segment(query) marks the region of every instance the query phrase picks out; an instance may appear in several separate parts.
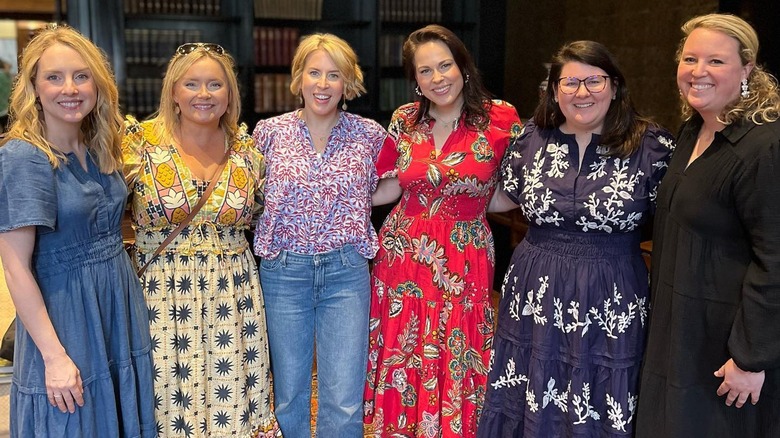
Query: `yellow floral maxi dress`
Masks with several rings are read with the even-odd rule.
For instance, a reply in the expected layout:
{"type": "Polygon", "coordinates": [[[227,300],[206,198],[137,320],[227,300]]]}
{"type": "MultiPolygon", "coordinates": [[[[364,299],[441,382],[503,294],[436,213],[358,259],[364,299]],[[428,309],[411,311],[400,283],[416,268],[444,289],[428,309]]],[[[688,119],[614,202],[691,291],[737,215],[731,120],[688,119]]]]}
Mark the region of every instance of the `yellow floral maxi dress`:
{"type": "MultiPolygon", "coordinates": [[[[265,312],[256,264],[244,233],[253,218],[262,208],[261,178],[264,173],[264,160],[243,127],[231,143],[229,161],[208,201],[191,222],[148,267],[141,279],[149,312],[154,364],[156,422],[160,436],[205,437],[273,435],[277,428],[271,409],[269,364],[265,312]]],[[[186,216],[208,186],[208,181],[195,180],[173,144],[162,144],[161,128],[149,122],[139,123],[129,117],[123,145],[125,177],[132,194],[133,225],[136,232],[135,262],[142,267],[167,236],[186,216]]]]}

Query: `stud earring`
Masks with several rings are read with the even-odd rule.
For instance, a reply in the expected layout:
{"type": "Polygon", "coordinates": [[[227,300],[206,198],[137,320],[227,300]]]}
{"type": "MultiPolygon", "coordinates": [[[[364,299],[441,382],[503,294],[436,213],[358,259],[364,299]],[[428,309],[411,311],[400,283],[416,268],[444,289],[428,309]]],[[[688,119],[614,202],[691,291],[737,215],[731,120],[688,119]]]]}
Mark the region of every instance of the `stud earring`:
{"type": "Polygon", "coordinates": [[[465,76],[465,78],[464,83],[468,83],[470,78],[470,75],[467,73],[465,76]]]}
{"type": "Polygon", "coordinates": [[[42,105],[39,97],[37,97],[35,98],[35,102],[34,104],[37,111],[42,111],[42,105]]]}
{"type": "Polygon", "coordinates": [[[741,97],[746,99],[750,96],[747,78],[743,78],[741,82],[741,97]]]}
{"type": "Polygon", "coordinates": [[[418,96],[422,96],[423,94],[420,89],[419,85],[416,85],[414,91],[418,96]]]}

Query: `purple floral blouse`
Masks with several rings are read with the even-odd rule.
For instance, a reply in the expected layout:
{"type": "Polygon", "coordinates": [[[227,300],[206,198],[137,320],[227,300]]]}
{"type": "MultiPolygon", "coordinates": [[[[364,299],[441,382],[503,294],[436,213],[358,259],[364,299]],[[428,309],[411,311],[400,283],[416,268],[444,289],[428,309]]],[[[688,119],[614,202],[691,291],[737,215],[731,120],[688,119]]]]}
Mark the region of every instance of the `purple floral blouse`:
{"type": "Polygon", "coordinates": [[[332,131],[322,156],[314,150],[307,126],[299,117],[300,109],[260,121],[253,132],[256,145],[266,158],[265,208],[257,223],[254,246],[256,255],[273,260],[283,250],[310,255],[336,250],[346,245],[353,245],[362,256],[372,259],[378,248],[377,237],[370,220],[371,208],[371,194],[375,190],[378,180],[375,163],[387,132],[376,122],[347,112],[341,112],[337,123],[332,131]]]}

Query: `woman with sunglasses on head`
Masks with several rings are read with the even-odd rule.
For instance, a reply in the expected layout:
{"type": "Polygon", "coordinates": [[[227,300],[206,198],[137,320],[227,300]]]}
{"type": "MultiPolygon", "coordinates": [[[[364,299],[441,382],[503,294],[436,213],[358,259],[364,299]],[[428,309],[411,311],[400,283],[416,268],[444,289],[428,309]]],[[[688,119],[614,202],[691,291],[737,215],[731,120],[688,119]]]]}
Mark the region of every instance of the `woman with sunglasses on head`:
{"type": "Polygon", "coordinates": [[[403,105],[394,112],[377,167],[382,180],[373,200],[378,205],[400,199],[379,232],[380,244],[372,275],[371,332],[365,421],[371,425],[373,436],[413,436],[474,437],[482,406],[493,331],[492,283],[495,261],[493,238],[486,220],[486,209],[499,181],[499,165],[511,139],[520,132],[521,125],[515,107],[503,101],[490,99],[471,56],[462,41],[451,31],[439,25],[430,25],[410,33],[402,49],[407,77],[414,82],[419,101],[403,105]]]}
{"type": "Polygon", "coordinates": [[[654,237],[650,326],[642,374],[636,437],[771,438],[780,435],[780,121],[780,96],[777,80],[756,63],[760,43],[755,30],[743,19],[729,14],[710,14],[692,18],[681,27],[684,35],[677,53],[677,81],[685,121],[679,132],[679,145],[658,195],[658,212],[654,225],[654,237]]]}
{"type": "Polygon", "coordinates": [[[7,284],[17,312],[13,381],[10,392],[10,437],[155,437],[152,357],[147,311],[139,281],[121,242],[120,223],[128,194],[121,175],[121,122],[117,88],[107,59],[97,46],[69,26],[53,25],[38,33],[24,49],[16,82],[10,100],[11,130],[0,141],[0,254],[7,284]]]}
{"type": "Polygon", "coordinates": [[[129,116],[124,139],[125,178],[132,192],[132,218],[136,234],[135,257],[149,310],[154,357],[157,428],[161,436],[273,436],[279,431],[270,407],[270,368],[263,301],[255,261],[244,233],[263,206],[261,186],[265,163],[243,125],[239,126],[240,100],[233,59],[218,44],[188,43],[179,47],[167,67],[158,111],[153,118],[140,124],[129,116]]]}
{"type": "Polygon", "coordinates": [[[355,52],[344,40],[331,34],[312,34],[302,39],[293,58],[290,90],[303,104],[303,108],[258,122],[253,134],[258,148],[266,156],[265,210],[256,224],[255,253],[262,258],[260,274],[267,305],[268,329],[274,382],[275,412],[285,438],[310,437],[311,388],[313,359],[316,363],[318,392],[317,437],[362,438],[362,396],[368,347],[369,261],[377,251],[377,238],[371,223],[371,194],[378,183],[374,163],[386,133],[378,123],[347,112],[346,102],[365,92],[363,77],[355,52]]]}
{"type": "MultiPolygon", "coordinates": [[[[515,250],[504,280],[485,406],[479,428],[479,437],[632,436],[637,398],[639,370],[647,327],[648,297],[648,272],[640,252],[640,227],[653,212],[657,188],[674,147],[673,136],[636,112],[629,96],[626,81],[613,56],[603,45],[592,41],[566,43],[553,58],[546,91],[533,116],[508,154],[503,171],[503,189],[507,199],[520,206],[529,226],[527,234],[515,250]]],[[[495,202],[496,210],[512,207],[513,203],[495,202]]]]}

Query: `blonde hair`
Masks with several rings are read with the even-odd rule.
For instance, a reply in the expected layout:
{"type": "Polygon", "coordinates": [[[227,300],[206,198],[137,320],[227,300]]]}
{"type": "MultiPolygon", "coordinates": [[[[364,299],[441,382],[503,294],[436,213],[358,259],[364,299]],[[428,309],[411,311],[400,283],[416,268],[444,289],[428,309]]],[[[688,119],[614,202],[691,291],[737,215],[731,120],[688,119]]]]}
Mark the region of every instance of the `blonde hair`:
{"type": "Polygon", "coordinates": [[[159,108],[150,118],[154,125],[162,128],[163,141],[170,141],[180,125],[179,115],[175,112],[177,105],[173,98],[175,84],[182,78],[193,64],[205,58],[209,58],[217,62],[222,68],[225,73],[229,94],[226,112],[220,117],[219,126],[224,132],[227,139],[232,139],[237,135],[241,106],[238,82],[235,71],[235,60],[226,52],[218,53],[202,45],[187,54],[176,53],[169,61],[162,86],[159,108]]]}
{"type": "Polygon", "coordinates": [[[110,65],[103,51],[77,31],[66,25],[48,25],[30,41],[24,50],[10,100],[9,113],[11,121],[10,128],[0,144],[4,144],[12,138],[22,139],[28,141],[45,153],[55,169],[67,160],[66,155],[45,138],[45,120],[42,112],[36,108],[36,99],[35,81],[38,70],[38,62],[45,51],[56,44],[60,44],[70,47],[80,55],[90,69],[97,96],[95,106],[82,121],[80,129],[82,137],[102,173],[111,173],[121,168],[122,158],[121,152],[122,120],[118,105],[118,91],[110,65]]]}
{"type": "MultiPolygon", "coordinates": [[[[747,78],[749,95],[745,98],[740,98],[725,108],[718,118],[720,122],[728,125],[741,118],[748,119],[757,124],[776,121],[780,116],[780,98],[777,80],[756,63],[759,44],[757,33],[746,21],[734,15],[716,13],[691,18],[681,28],[685,36],[681,41],[677,52],[676,59],[679,64],[683,47],[689,35],[696,29],[700,28],[720,32],[734,39],[738,44],[740,57],[742,65],[753,64],[753,68],[747,78]]],[[[692,116],[694,111],[683,97],[682,102],[682,117],[687,120],[692,116]]]]}
{"type": "Polygon", "coordinates": [[[344,40],[334,35],[325,33],[316,33],[304,37],[300,42],[297,48],[292,62],[290,91],[296,96],[301,97],[302,78],[306,61],[309,55],[318,50],[324,51],[332,60],[338,69],[344,80],[344,100],[351,100],[366,92],[363,82],[363,73],[358,64],[358,57],[349,44],[344,40]]]}

